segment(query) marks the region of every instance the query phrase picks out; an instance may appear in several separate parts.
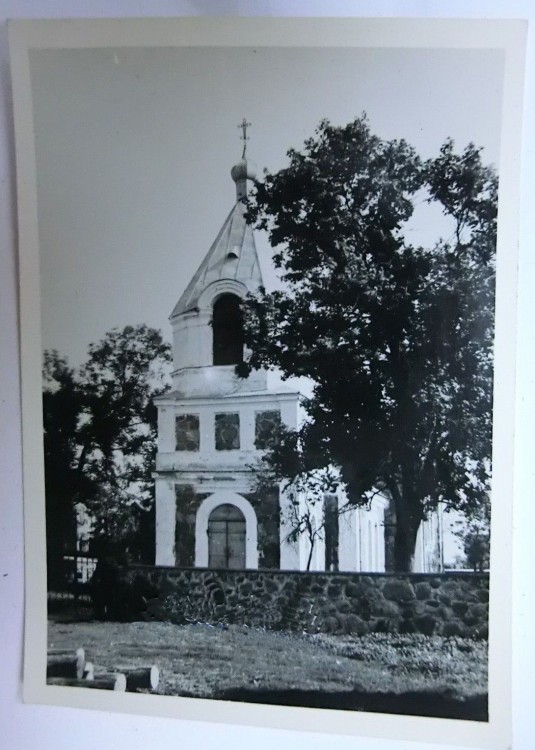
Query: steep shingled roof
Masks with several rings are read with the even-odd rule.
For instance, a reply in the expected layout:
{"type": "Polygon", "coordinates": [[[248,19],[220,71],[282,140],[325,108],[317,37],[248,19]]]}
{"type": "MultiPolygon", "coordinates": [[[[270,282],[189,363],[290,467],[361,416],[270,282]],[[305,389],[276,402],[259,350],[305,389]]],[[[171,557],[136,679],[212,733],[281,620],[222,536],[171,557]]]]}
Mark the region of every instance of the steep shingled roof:
{"type": "Polygon", "coordinates": [[[256,291],[263,283],[252,227],[245,220],[246,207],[242,201],[238,201],[231,211],[206,256],[177,303],[171,315],[172,318],[182,313],[195,309],[200,295],[209,284],[219,280],[228,279],[240,281],[252,292],[256,291]]]}

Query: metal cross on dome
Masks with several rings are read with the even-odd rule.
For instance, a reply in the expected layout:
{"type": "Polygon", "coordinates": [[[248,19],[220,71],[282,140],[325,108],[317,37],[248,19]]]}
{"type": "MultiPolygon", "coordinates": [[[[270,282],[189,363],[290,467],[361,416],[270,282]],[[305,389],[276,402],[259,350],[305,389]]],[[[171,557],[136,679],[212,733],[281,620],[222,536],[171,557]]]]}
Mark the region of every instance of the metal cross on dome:
{"type": "Polygon", "coordinates": [[[242,158],[245,158],[246,150],[246,143],[249,138],[247,135],[247,128],[251,126],[251,122],[247,122],[246,118],[244,117],[238,127],[242,130],[242,134],[241,138],[243,142],[243,149],[242,158]]]}

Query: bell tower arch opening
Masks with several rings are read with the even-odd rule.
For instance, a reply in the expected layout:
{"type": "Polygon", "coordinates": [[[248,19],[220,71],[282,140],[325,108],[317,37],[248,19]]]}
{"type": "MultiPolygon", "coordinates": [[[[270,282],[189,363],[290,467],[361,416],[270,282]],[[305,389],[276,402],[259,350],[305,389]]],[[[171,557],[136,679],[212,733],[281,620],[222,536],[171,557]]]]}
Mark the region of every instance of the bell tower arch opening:
{"type": "Polygon", "coordinates": [[[243,362],[244,339],[243,334],[243,318],[240,299],[236,294],[226,293],[216,299],[213,306],[212,326],[213,330],[213,365],[235,365],[243,362]]]}

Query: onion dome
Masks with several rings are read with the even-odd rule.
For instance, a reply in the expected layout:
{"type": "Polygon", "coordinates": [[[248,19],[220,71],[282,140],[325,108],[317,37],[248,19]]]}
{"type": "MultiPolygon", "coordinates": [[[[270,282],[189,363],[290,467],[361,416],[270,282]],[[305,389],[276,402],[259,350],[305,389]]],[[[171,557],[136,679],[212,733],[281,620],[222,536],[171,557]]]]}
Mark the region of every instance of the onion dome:
{"type": "Polygon", "coordinates": [[[239,181],[248,179],[254,181],[257,174],[256,164],[245,158],[241,158],[231,169],[231,176],[235,183],[238,183],[239,181]]]}

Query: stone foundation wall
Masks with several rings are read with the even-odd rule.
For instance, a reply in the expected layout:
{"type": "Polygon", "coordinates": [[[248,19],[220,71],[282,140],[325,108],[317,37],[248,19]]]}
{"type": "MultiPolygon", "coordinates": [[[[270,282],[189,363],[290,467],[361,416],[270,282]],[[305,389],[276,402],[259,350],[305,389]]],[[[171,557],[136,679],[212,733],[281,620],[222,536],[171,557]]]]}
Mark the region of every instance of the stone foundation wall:
{"type": "Polygon", "coordinates": [[[233,623],[273,629],[304,630],[311,633],[364,634],[372,632],[389,632],[434,634],[480,638],[488,637],[488,604],[489,580],[486,574],[386,574],[316,573],[265,571],[238,571],[135,566],[120,570],[121,588],[130,593],[130,600],[143,601],[144,616],[173,622],[233,623]]]}

